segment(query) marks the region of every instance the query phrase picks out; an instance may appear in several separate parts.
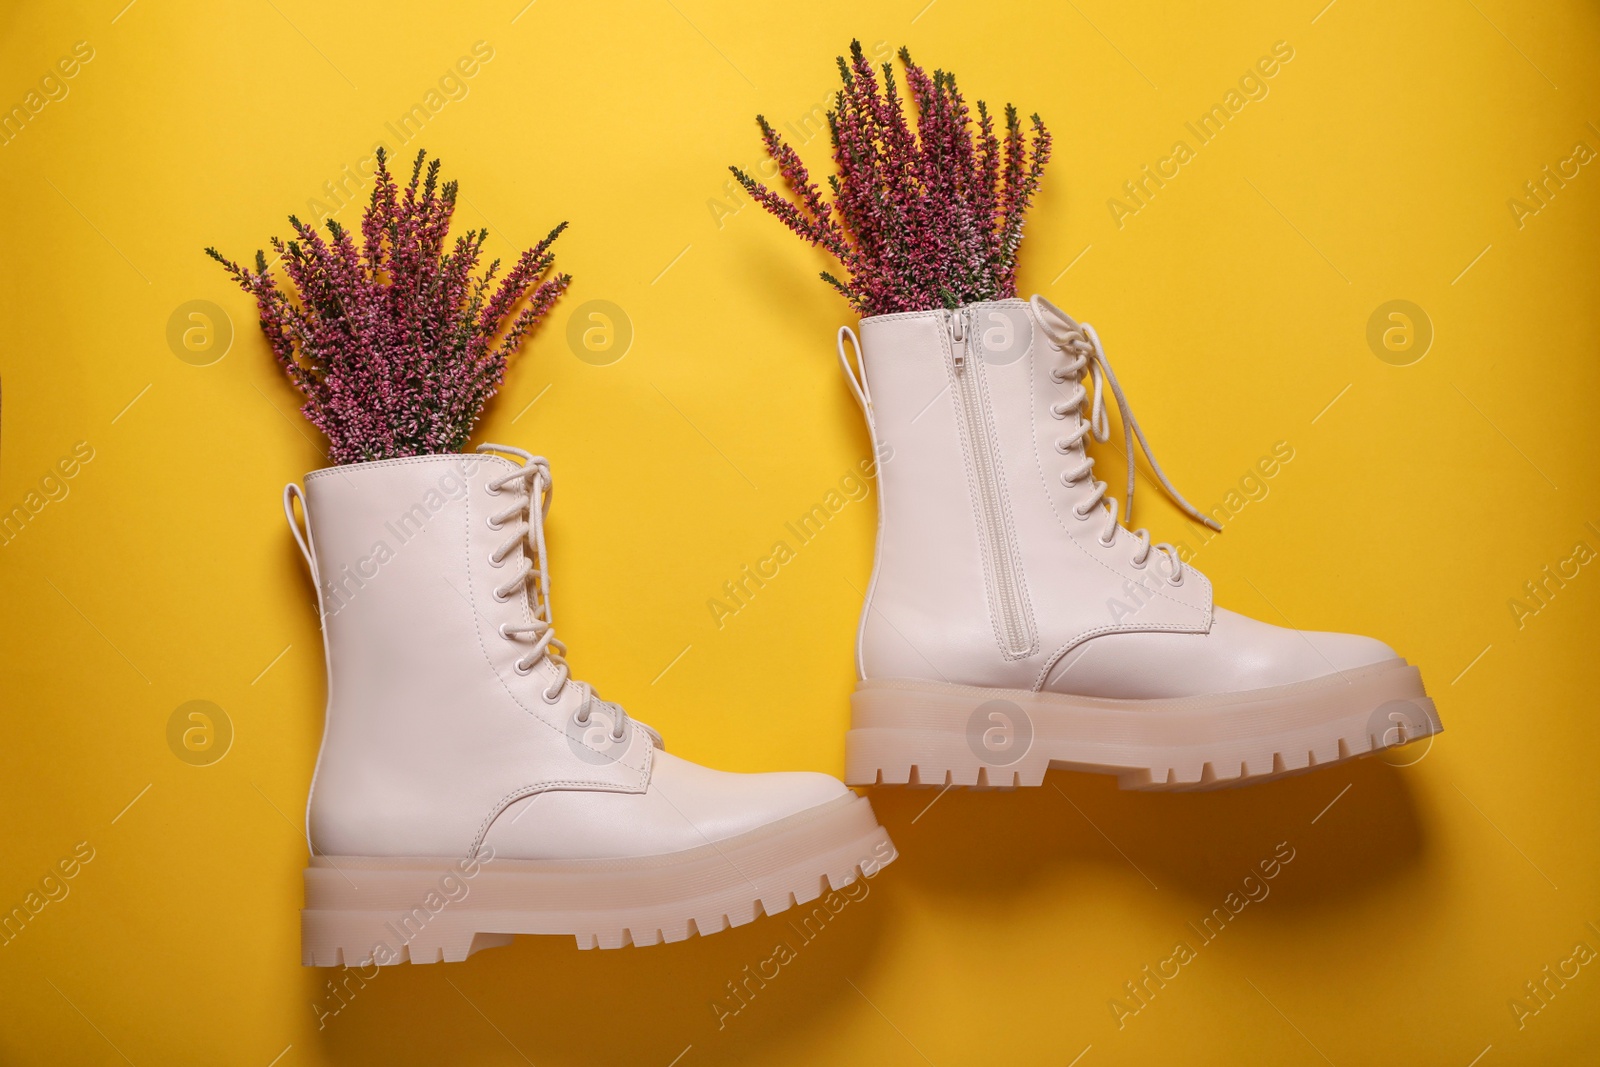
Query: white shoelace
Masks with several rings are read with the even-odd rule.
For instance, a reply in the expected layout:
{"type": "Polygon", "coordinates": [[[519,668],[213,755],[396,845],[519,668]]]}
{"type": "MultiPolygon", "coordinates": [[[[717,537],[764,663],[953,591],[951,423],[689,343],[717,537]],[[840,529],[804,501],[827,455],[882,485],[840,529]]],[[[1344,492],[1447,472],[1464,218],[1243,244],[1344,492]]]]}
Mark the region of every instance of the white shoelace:
{"type": "MultiPolygon", "coordinates": [[[[557,679],[540,694],[547,703],[554,703],[571,677],[563,643],[554,637],[544,520],[552,503],[553,487],[548,460],[514,447],[485,443],[476,448],[479,453],[500,453],[520,458],[523,466],[488,483],[491,491],[500,494],[515,486],[522,487],[505,510],[488,517],[489,527],[507,532],[507,539],[490,556],[491,563],[498,567],[519,544],[526,545],[521,568],[493,591],[497,601],[505,602],[532,581],[532,621],[520,624],[502,623],[498,633],[507,640],[533,640],[532,648],[514,663],[519,674],[527,675],[542,661],[549,661],[557,671],[557,679]]],[[[593,703],[603,703],[611,710],[613,741],[624,740],[629,717],[619,705],[602,701],[586,683],[572,682],[586,689],[586,698],[575,717],[580,726],[589,723],[593,703]]]]}
{"type": "MultiPolygon", "coordinates": [[[[1127,465],[1127,517],[1131,521],[1135,484],[1135,437],[1165,493],[1193,519],[1218,532],[1222,526],[1193,507],[1173,486],[1156,459],[1110,365],[1094,327],[1087,323],[1079,323],[1037,293],[1028,301],[1053,350],[1071,354],[1063,366],[1051,370],[1051,380],[1061,385],[1071,381],[1075,391],[1069,399],[1052,405],[1051,411],[1058,419],[1073,415],[1074,423],[1069,433],[1055,444],[1061,454],[1077,453],[1081,458],[1079,466],[1060,475],[1064,484],[1073,485],[1092,475],[1095,459],[1087,454],[1084,437],[1092,435],[1097,442],[1108,442],[1110,430],[1104,399],[1107,384],[1118,406],[1124,430],[1127,465]],[[1086,423],[1082,417],[1083,403],[1091,397],[1082,380],[1087,369],[1093,388],[1090,417],[1086,423]]],[[[1086,518],[1096,505],[1103,505],[1106,519],[1099,541],[1108,548],[1123,528],[1118,522],[1119,500],[1107,495],[1107,482],[1093,479],[1091,495],[1073,509],[1078,518],[1086,518]]],[[[1171,571],[1166,579],[1173,585],[1181,585],[1184,571],[1175,546],[1165,542],[1152,545],[1148,530],[1142,528],[1130,533],[1140,546],[1132,562],[1137,567],[1145,566],[1153,547],[1168,559],[1171,571]]]]}

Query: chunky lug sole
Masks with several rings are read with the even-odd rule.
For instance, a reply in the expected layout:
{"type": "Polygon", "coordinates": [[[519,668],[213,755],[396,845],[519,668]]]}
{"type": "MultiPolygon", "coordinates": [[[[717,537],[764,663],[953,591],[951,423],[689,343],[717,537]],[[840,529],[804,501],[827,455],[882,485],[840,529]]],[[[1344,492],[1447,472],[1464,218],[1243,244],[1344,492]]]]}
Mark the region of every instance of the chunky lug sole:
{"type": "Polygon", "coordinates": [[[310,966],[459,962],[481,949],[509,944],[517,933],[574,935],[580,948],[611,948],[679,941],[749,923],[762,914],[774,914],[874,874],[897,855],[866,799],[850,795],[731,839],[672,854],[637,858],[555,861],[503,859],[481,855],[473,859],[313,856],[305,875],[306,908],[302,911],[303,963],[310,966]]]}
{"type": "Polygon", "coordinates": [[[1143,790],[1215,789],[1270,780],[1409,743],[1439,733],[1444,728],[1415,668],[1398,659],[1281,687],[1174,699],[1130,700],[963,686],[905,679],[878,679],[859,683],[852,697],[852,727],[847,736],[846,782],[853,785],[893,784],[996,787],[1039,786],[1050,767],[1116,775],[1121,788],[1143,790]]]}

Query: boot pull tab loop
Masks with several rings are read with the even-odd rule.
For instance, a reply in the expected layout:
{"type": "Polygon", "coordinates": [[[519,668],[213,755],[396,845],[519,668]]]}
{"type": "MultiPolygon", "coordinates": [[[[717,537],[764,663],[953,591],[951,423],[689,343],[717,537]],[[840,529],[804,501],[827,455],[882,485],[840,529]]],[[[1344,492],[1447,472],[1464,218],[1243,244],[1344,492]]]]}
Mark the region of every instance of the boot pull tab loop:
{"type": "Polygon", "coordinates": [[[856,334],[849,326],[840,326],[836,339],[839,359],[852,391],[867,418],[869,425],[875,432],[874,419],[870,392],[867,385],[860,342],[856,334]],[[854,351],[854,365],[845,350],[845,339],[848,338],[854,351]]]}
{"type": "Polygon", "coordinates": [[[298,484],[291,482],[286,485],[283,497],[284,510],[289,526],[307,564],[315,585],[321,588],[316,565],[307,540],[308,529],[304,534],[294,509],[294,501],[298,499],[303,513],[307,516],[307,525],[309,521],[309,514],[303,492],[298,484]]]}

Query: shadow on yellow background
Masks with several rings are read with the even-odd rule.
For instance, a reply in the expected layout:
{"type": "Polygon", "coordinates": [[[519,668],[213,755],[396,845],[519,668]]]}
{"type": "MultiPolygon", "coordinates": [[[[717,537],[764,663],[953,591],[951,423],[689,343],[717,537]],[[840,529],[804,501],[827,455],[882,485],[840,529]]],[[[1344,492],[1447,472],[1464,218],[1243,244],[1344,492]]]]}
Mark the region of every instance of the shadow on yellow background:
{"type": "MultiPolygon", "coordinates": [[[[1366,937],[1414,925],[1422,906],[1390,910],[1430,847],[1402,774],[1371,760],[1341,772],[1266,785],[1255,799],[1246,794],[1123,797],[1097,780],[1053,773],[1042,791],[980,792],[892,789],[872,794],[881,818],[902,847],[902,860],[858,897],[829,909],[821,902],[660,952],[576,952],[552,939],[520,939],[513,948],[474,957],[464,968],[402,968],[373,972],[306,971],[303,997],[328,1012],[316,1040],[334,1062],[403,1055],[434,1063],[461,1055],[455,1027],[396,1026],[396,1019],[438,1020],[475,1007],[462,988],[493,999],[504,1050],[559,1062],[668,1062],[681,1052],[741,1062],[755,1049],[783,1049],[832,1027],[846,1032],[879,1008],[862,989],[888,973],[884,926],[896,931],[906,910],[964,930],[960,938],[936,938],[926,951],[946,973],[928,974],[928,983],[1015,981],[1015,971],[994,961],[1014,956],[1031,961],[1039,988],[981,1022],[962,1012],[944,1022],[947,1048],[983,1029],[1016,1049],[1065,1049],[1049,1001],[1098,941],[1091,910],[1083,905],[1085,872],[1117,875],[1118,892],[1130,914],[1160,899],[1180,916],[1164,933],[1152,923],[1125,952],[1124,971],[1105,983],[1130,1045],[1151,1016],[1179,1000],[1211,956],[1237,950],[1234,941],[1268,944],[1294,939],[1308,926],[1360,924],[1366,937]],[[1076,951],[1054,958],[1016,916],[1041,895],[1054,896],[1051,934],[1083,942],[1076,951]],[[1287,856],[1267,878],[1260,864],[1287,856]]],[[[1256,1048],[1273,1008],[1241,998],[1243,1011],[1198,1029],[1237,1048],[1256,1048]]],[[[914,1062],[929,1053],[885,1017],[890,1040],[869,1031],[852,1038],[890,1062],[914,1062]]],[[[984,1062],[981,1047],[957,1053],[964,1062],[984,1062]]],[[[1248,973],[1231,980],[1252,997],[1248,973]]]]}

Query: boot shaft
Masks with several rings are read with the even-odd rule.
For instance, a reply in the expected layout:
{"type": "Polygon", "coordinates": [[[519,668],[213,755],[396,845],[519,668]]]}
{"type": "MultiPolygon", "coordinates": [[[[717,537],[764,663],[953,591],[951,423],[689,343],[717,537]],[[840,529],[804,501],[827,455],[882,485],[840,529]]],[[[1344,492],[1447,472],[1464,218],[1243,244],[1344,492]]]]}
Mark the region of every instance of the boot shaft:
{"type": "Polygon", "coordinates": [[[1105,508],[1085,505],[1093,493],[1093,477],[1064,478],[1084,469],[1083,436],[1075,410],[1088,407],[1080,374],[1062,376],[1074,355],[1056,345],[1027,301],[1003,300],[943,310],[873,317],[861,321],[863,369],[878,453],[892,457],[880,467],[880,528],[874,577],[863,612],[858,649],[861,677],[928,678],[973,685],[1041,688],[1055,663],[1077,643],[1099,634],[1133,630],[1204,632],[1210,625],[1211,590],[1203,576],[1187,568],[1179,586],[1148,556],[1136,566],[1137,544],[1126,532],[1105,543],[1105,508]]]}
{"type": "Polygon", "coordinates": [[[328,664],[328,703],[324,738],[308,809],[309,834],[316,851],[345,855],[417,854],[419,839],[438,856],[460,855],[474,850],[497,811],[523,797],[550,787],[641,791],[648,783],[652,744],[647,732],[632,729],[620,744],[594,746],[587,707],[596,704],[583,683],[560,684],[566,672],[548,657],[523,670],[530,643],[507,638],[504,627],[528,627],[537,609],[524,588],[504,588],[531,560],[512,524],[491,525],[522,490],[495,485],[520,468],[500,456],[457,454],[331,467],[307,476],[305,505],[328,664]]]}

